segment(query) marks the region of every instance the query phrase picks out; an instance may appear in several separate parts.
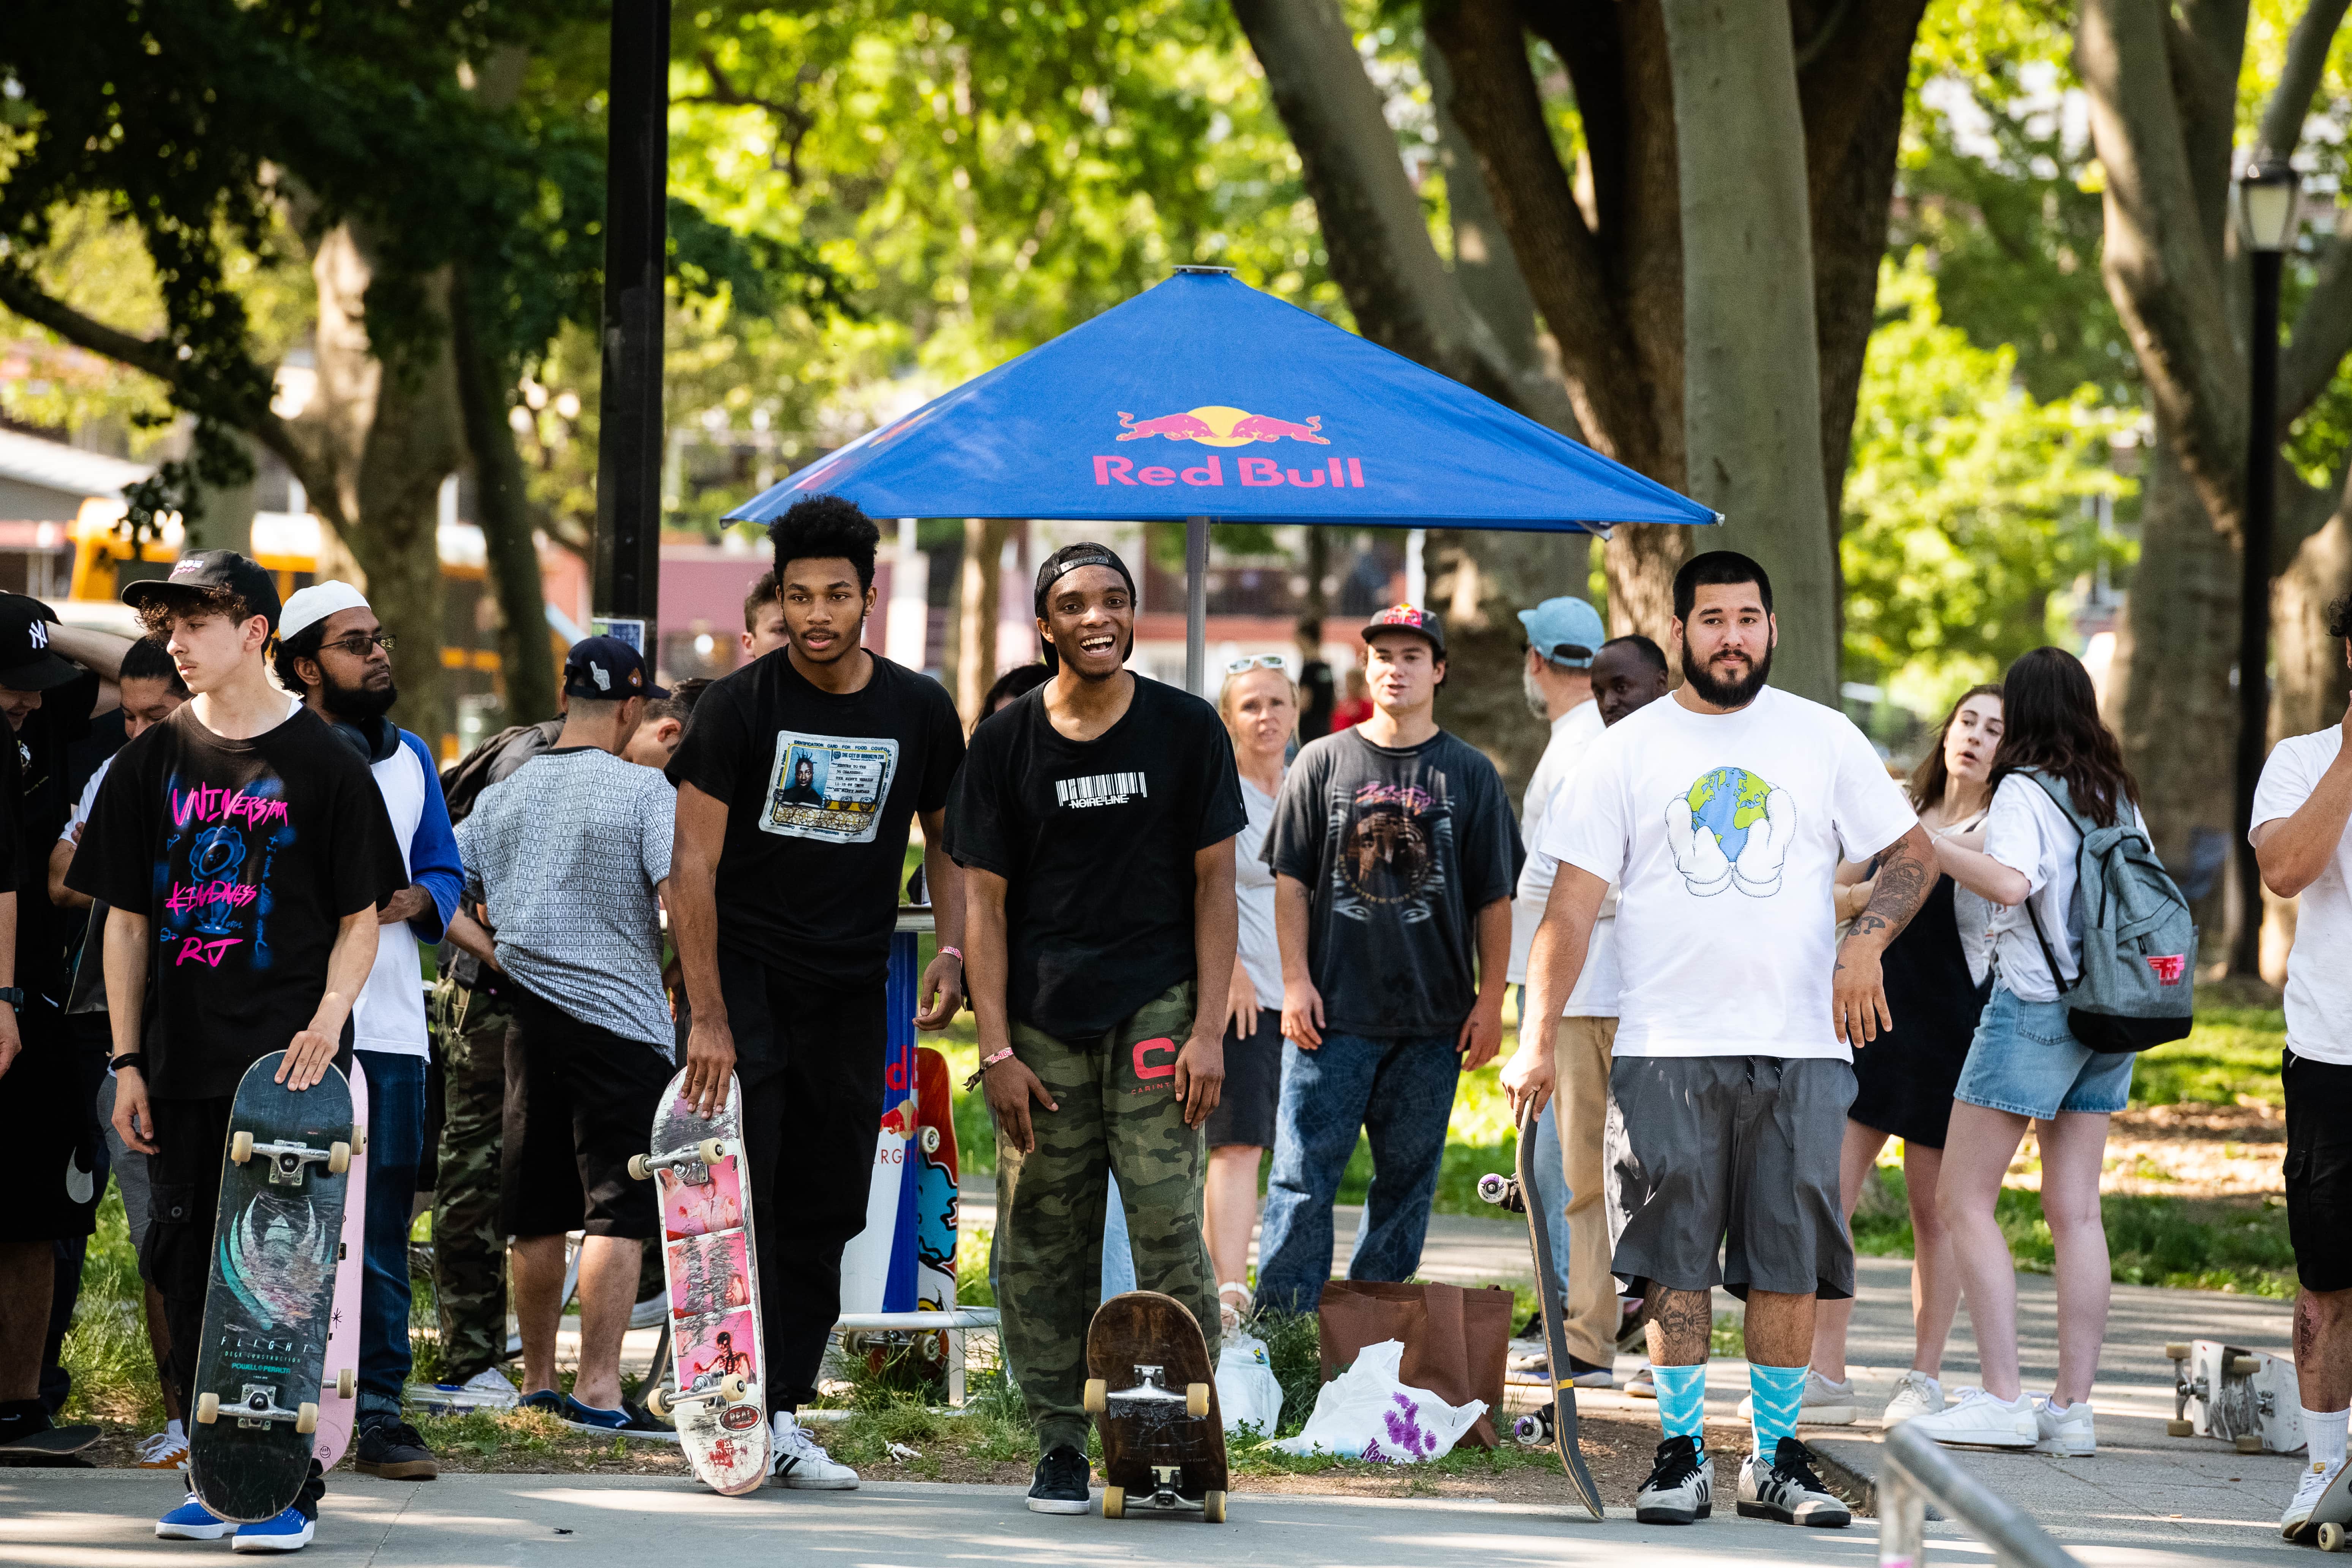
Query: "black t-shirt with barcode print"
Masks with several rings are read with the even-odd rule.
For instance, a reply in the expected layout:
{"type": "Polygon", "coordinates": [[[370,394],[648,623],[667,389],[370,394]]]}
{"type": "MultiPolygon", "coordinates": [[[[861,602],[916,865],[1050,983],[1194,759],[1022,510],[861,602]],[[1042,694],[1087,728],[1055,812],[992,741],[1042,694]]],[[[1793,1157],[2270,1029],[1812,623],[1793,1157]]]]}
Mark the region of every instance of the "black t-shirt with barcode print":
{"type": "Polygon", "coordinates": [[[1071,742],[1054,729],[1038,689],[980,725],[948,808],[949,848],[959,863],[1005,878],[1010,961],[1008,1004],[1013,1017],[1073,1042],[1086,1042],[1112,1027],[1157,995],[1194,975],[1192,858],[1198,850],[1236,835],[1247,822],[1227,732],[1211,704],[1172,687],[1138,676],[1129,710],[1094,742],[1071,742]]]}

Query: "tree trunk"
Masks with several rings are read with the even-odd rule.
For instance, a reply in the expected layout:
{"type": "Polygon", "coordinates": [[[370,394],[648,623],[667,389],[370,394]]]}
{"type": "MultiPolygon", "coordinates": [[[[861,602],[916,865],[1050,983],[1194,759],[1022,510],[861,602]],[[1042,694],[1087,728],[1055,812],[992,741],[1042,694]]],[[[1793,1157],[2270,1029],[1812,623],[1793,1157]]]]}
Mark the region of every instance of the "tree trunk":
{"type": "Polygon", "coordinates": [[[1002,555],[1014,524],[1008,520],[966,520],[951,647],[953,667],[950,688],[956,694],[958,709],[968,729],[982,716],[982,703],[998,673],[998,625],[1001,610],[1002,555]]]}
{"type": "Polygon", "coordinates": [[[1721,543],[1756,556],[1772,575],[1780,634],[1774,684],[1819,702],[1837,702],[1835,581],[1829,540],[1820,521],[1828,508],[1822,470],[1821,383],[1806,185],[1804,128],[1797,97],[1793,52],[1785,8],[1721,0],[1666,0],[1664,9],[1675,83],[1683,237],[1686,445],[1690,494],[1726,514],[1721,543]]]}
{"type": "Polygon", "coordinates": [[[1549,725],[1530,714],[1523,696],[1524,630],[1516,612],[1562,594],[1584,594],[1589,564],[1585,536],[1516,531],[1432,531],[1424,545],[1432,603],[1445,618],[1448,671],[1436,708],[1437,721],[1480,749],[1494,762],[1514,800],[1520,795],[1549,740],[1549,725]]]}
{"type": "Polygon", "coordinates": [[[453,365],[467,445],[474,462],[478,523],[485,536],[488,574],[498,610],[498,635],[505,719],[508,723],[534,721],[555,711],[555,668],[551,654],[543,587],[528,506],[524,468],[508,417],[511,398],[497,358],[476,329],[475,279],[464,272],[453,284],[451,298],[453,365]]]}

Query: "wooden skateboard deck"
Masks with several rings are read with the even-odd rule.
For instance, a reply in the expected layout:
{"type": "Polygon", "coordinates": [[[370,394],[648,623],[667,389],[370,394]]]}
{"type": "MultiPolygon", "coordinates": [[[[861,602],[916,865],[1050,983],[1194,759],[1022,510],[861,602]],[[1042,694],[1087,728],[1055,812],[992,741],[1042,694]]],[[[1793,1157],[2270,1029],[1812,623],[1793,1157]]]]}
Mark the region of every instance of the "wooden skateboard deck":
{"type": "Polygon", "coordinates": [[[917,1128],[915,1143],[918,1163],[917,1307],[934,1311],[956,1305],[960,1186],[958,1153],[952,1110],[950,1074],[941,1052],[929,1047],[917,1048],[917,1128]]]}
{"type": "Polygon", "coordinates": [[[1087,1332],[1085,1405],[1102,1437],[1103,1517],[1118,1518],[1154,1512],[1197,1514],[1208,1522],[1224,1522],[1228,1472],[1222,1416],[1204,1337],[1192,1312],[1174,1298],[1159,1292],[1132,1290],[1100,1304],[1087,1332]]]}
{"type": "Polygon", "coordinates": [[[355,1157],[352,1095],[343,1073],[331,1065],[319,1083],[299,1093],[273,1081],[285,1053],[273,1051],[247,1068],[233,1101],[215,1230],[211,1271],[193,1388],[190,1477],[196,1497],[217,1516],[240,1522],[267,1521],[294,1503],[308,1479],[313,1458],[350,1167],[355,1157]]]}
{"type": "Polygon", "coordinates": [[[767,1479],[771,1440],[764,1394],[765,1370],[751,1214],[744,1190],[740,1087],[730,1073],[722,1106],[707,1121],[685,1099],[686,1071],[672,1079],[652,1126],[648,1156],[632,1161],[632,1174],[656,1181],[662,1223],[661,1246],[667,1287],[673,1383],[655,1389],[648,1403],[654,1414],[672,1421],[695,1475],[723,1496],[757,1490],[767,1479]]]}
{"type": "Polygon", "coordinates": [[[1518,1124],[1514,1176],[1486,1175],[1478,1184],[1479,1197],[1528,1218],[1537,1276],[1538,1305],[1554,1399],[1536,1414],[1522,1417],[1515,1433],[1523,1441],[1551,1442],[1580,1500],[1597,1520],[1604,1516],[1601,1501],[1580,1452],[1575,1388],[1567,1373],[1570,1359],[1557,1294],[1548,1283],[1557,1278],[1546,1217],[1527,1199],[1537,1190],[1532,1165],[1536,1146],[1536,1110],[1524,1110],[1518,1124]]]}
{"type": "Polygon", "coordinates": [[[353,1106],[354,1155],[348,1173],[325,1365],[313,1455],[322,1470],[332,1470],[349,1449],[355,1423],[362,1291],[364,1277],[366,1183],[365,1139],[369,1117],[369,1099],[364,1070],[356,1060],[348,1081],[353,1106]]]}
{"type": "Polygon", "coordinates": [[[2169,1436],[2203,1436],[2232,1443],[2239,1452],[2298,1453],[2306,1447],[2296,1370],[2289,1358],[2208,1340],[2168,1342],[2165,1352],[2175,1363],[2176,1416],[2167,1425],[2169,1436]]]}

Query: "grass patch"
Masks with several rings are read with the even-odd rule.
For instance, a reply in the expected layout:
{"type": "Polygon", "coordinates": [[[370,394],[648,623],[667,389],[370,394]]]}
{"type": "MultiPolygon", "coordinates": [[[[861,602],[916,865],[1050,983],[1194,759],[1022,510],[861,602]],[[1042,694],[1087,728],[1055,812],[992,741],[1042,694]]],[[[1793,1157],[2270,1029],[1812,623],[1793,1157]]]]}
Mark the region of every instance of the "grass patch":
{"type": "Polygon", "coordinates": [[[98,1211],[97,1228],[85,1253],[80,1296],[60,1354],[72,1378],[72,1391],[60,1416],[66,1422],[108,1421],[133,1427],[143,1434],[163,1428],[164,1417],[156,1368],[145,1325],[144,1293],[119,1189],[110,1184],[98,1211]]]}
{"type": "Polygon", "coordinates": [[[2200,1006],[2190,1037],[2142,1053],[2134,1073],[2131,1103],[2135,1108],[2185,1103],[2231,1105],[2249,1100],[2275,1106],[2284,1103],[2280,1075],[2284,1030],[2283,1012],[2278,1008],[2217,1004],[2200,1006]]]}

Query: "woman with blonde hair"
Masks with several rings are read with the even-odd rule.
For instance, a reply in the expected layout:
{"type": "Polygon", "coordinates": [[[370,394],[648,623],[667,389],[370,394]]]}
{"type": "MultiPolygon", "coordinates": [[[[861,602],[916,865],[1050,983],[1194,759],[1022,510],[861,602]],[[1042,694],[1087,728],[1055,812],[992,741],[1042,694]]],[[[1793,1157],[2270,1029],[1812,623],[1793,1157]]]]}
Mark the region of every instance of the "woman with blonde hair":
{"type": "Polygon", "coordinates": [[[1204,1229],[1225,1328],[1236,1327],[1254,1301],[1245,1279],[1248,1255],[1258,1215],[1259,1175],[1263,1155],[1274,1141],[1282,1066],[1280,1019],[1282,976],[1275,925],[1275,876],[1261,858],[1298,718],[1297,695],[1278,655],[1236,658],[1228,667],[1217,704],[1230,734],[1247,818],[1235,845],[1239,924],[1238,960],[1234,968],[1224,1042],[1225,1075],[1223,1096],[1204,1125],[1210,1157],[1205,1183],[1204,1229]]]}

